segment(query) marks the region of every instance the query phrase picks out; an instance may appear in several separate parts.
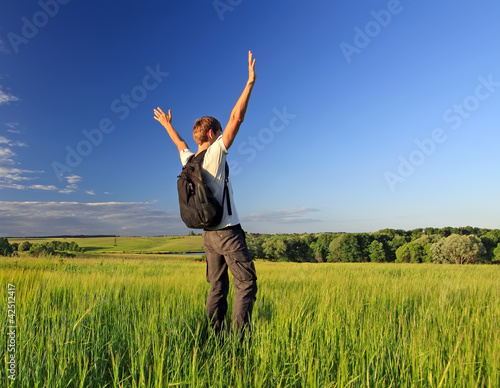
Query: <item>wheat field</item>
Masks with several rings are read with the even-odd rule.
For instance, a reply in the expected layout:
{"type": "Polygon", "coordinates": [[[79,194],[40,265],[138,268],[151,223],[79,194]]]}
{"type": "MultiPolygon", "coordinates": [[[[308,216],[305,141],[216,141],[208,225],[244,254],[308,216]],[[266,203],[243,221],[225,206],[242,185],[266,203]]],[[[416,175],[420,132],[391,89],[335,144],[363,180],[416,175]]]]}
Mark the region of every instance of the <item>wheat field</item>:
{"type": "Polygon", "coordinates": [[[9,387],[347,387],[500,387],[500,266],[412,265],[408,264],[311,264],[256,262],[259,289],[254,309],[251,338],[241,343],[230,332],[223,338],[215,337],[209,329],[205,315],[205,300],[209,288],[205,280],[205,263],[179,258],[97,258],[56,259],[0,258],[0,276],[5,304],[0,314],[2,369],[0,385],[9,387]],[[9,320],[7,302],[9,284],[15,286],[15,381],[8,378],[7,328],[9,320]]]}

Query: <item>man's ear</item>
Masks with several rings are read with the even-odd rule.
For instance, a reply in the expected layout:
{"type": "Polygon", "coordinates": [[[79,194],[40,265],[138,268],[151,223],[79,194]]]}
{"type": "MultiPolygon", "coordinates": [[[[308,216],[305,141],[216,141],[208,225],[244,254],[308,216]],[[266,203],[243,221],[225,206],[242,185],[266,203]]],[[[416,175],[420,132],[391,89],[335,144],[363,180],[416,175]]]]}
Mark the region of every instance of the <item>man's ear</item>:
{"type": "Polygon", "coordinates": [[[212,128],[210,128],[207,133],[207,137],[210,139],[214,138],[215,137],[215,133],[212,128]]]}

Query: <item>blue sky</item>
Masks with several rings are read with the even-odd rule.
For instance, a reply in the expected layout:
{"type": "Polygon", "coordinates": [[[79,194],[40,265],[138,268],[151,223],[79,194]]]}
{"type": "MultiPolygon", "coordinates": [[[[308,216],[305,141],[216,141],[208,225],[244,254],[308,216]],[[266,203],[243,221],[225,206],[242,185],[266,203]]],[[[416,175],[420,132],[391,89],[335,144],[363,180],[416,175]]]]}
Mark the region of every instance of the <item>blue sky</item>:
{"type": "Polygon", "coordinates": [[[381,229],[456,226],[500,227],[499,139],[500,103],[500,3],[492,0],[473,2],[398,0],[382,1],[300,1],[274,2],[239,0],[118,2],[114,1],[42,0],[38,2],[3,2],[0,6],[0,236],[68,234],[164,235],[188,233],[178,215],[176,179],[181,167],[178,154],[166,131],[153,118],[153,107],[172,109],[173,125],[194,149],[192,126],[197,117],[215,115],[225,126],[232,108],[247,81],[247,50],[255,53],[257,78],[245,121],[229,155],[236,202],[243,227],[250,232],[274,233],[329,232],[372,232],[381,229]]]}

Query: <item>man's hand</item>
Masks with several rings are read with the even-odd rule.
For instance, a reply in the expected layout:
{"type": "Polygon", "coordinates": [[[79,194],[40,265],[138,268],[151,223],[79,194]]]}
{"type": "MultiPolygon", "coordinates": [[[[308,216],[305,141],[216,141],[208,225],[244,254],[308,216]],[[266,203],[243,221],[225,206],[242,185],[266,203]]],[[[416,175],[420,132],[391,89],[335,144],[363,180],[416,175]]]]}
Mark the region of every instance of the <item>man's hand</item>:
{"type": "Polygon", "coordinates": [[[164,126],[165,126],[170,123],[171,123],[172,118],[170,109],[169,111],[168,109],[168,116],[167,114],[163,112],[161,108],[157,107],[158,108],[154,109],[155,116],[154,118],[158,121],[164,126]]]}
{"type": "Polygon", "coordinates": [[[230,148],[235,138],[244,119],[252,90],[256,79],[255,68],[255,60],[251,51],[249,51],[248,54],[249,77],[246,85],[231,113],[229,121],[224,130],[222,136],[226,149],[230,148]]]}
{"type": "Polygon", "coordinates": [[[170,109],[167,115],[161,108],[157,107],[154,111],[154,118],[158,121],[164,126],[172,140],[177,147],[179,152],[185,149],[189,149],[186,143],[173,127],[171,123],[172,117],[170,109]]]}
{"type": "Polygon", "coordinates": [[[249,77],[248,82],[252,84],[254,83],[256,79],[255,68],[255,64],[256,60],[254,58],[253,60],[253,55],[251,51],[250,50],[248,54],[249,70],[249,77]]]}

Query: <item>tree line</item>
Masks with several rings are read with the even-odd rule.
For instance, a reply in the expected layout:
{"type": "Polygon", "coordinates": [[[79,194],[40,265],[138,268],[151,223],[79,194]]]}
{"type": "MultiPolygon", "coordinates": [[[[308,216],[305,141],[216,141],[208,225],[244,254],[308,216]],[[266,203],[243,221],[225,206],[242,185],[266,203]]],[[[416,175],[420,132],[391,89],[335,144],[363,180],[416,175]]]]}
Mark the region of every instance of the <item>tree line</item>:
{"type": "MultiPolygon", "coordinates": [[[[500,264],[500,230],[469,227],[420,228],[406,231],[401,229],[383,229],[373,233],[343,233],[265,234],[247,233],[246,237],[249,250],[254,258],[273,261],[310,262],[379,262],[414,263],[445,263],[462,264],[487,263],[500,264]]],[[[0,255],[9,256],[16,255],[18,251],[27,251],[34,256],[74,256],[76,252],[83,252],[84,248],[79,247],[74,241],[70,242],[55,241],[44,243],[33,243],[27,242],[10,244],[6,238],[0,238],[0,255]]]]}
{"type": "Polygon", "coordinates": [[[19,254],[17,253],[27,251],[30,255],[38,257],[41,256],[57,256],[72,257],[76,255],[72,252],[83,252],[84,248],[78,246],[77,242],[56,241],[41,243],[33,243],[26,241],[20,244],[18,243],[9,243],[7,238],[0,238],[0,255],[5,256],[15,256],[19,254]]]}
{"type": "Polygon", "coordinates": [[[495,263],[500,264],[500,229],[491,229],[469,227],[423,228],[405,231],[400,229],[384,229],[374,233],[336,233],[296,234],[276,234],[272,235],[247,233],[247,243],[254,258],[275,261],[310,262],[385,262],[408,263],[451,263],[456,264],[495,263]]]}

